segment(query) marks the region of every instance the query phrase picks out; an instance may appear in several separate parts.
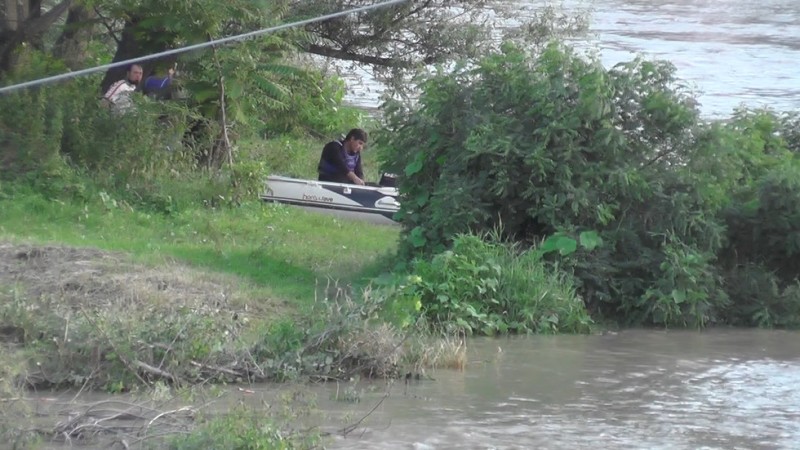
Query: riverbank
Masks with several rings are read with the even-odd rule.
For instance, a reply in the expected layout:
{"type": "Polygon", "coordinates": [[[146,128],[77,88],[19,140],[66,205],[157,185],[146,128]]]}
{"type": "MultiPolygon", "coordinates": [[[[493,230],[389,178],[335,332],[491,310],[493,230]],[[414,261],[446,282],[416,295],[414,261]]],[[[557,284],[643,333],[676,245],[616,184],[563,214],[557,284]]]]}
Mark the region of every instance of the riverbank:
{"type": "MultiPolygon", "coordinates": [[[[230,383],[247,385],[267,381],[349,380],[364,377],[392,378],[425,366],[456,364],[464,353],[445,341],[437,341],[392,323],[391,317],[383,314],[382,297],[369,294],[369,280],[388,269],[400,229],[349,220],[282,205],[245,202],[237,207],[188,208],[168,214],[156,214],[133,208],[108,193],[89,195],[82,201],[51,197],[23,186],[4,186],[0,205],[0,337],[2,344],[2,398],[6,401],[25,398],[32,389],[65,392],[100,392],[148,397],[158,392],[191,392],[194,387],[230,383]]],[[[79,438],[79,431],[56,426],[60,419],[55,416],[37,429],[36,437],[47,439],[79,438]]],[[[17,436],[21,424],[16,418],[7,432],[17,436]]],[[[14,407],[12,417],[24,417],[32,412],[14,407]]],[[[190,429],[198,428],[207,421],[197,421],[190,429]]]]}

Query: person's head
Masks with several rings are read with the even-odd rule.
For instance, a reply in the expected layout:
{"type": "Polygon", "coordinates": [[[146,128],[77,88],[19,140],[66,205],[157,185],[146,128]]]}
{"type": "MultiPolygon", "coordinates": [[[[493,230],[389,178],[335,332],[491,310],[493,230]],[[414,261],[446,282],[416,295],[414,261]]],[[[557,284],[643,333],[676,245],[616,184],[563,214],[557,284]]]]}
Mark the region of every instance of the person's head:
{"type": "Polygon", "coordinates": [[[141,65],[133,64],[128,67],[127,74],[127,79],[130,83],[137,84],[141,82],[143,75],[143,69],[141,65]]]}
{"type": "Polygon", "coordinates": [[[356,129],[351,129],[345,137],[344,144],[346,150],[352,153],[357,153],[362,151],[367,141],[367,134],[363,129],[354,128],[356,129]]]}

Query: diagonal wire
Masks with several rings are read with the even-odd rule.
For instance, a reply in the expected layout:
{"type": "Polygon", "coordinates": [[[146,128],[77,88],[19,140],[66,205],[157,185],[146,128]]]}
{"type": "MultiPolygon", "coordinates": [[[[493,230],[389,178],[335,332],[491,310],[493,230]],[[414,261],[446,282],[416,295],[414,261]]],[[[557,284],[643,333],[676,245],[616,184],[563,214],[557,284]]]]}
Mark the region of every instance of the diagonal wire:
{"type": "Polygon", "coordinates": [[[388,0],[380,3],[365,6],[312,18],[232,36],[169,50],[144,56],[75,71],[7,86],[0,88],[0,94],[3,94],[26,88],[50,83],[119,67],[150,60],[192,51],[224,43],[243,40],[277,31],[332,19],[355,13],[363,12],[402,3],[410,0],[388,0]]]}

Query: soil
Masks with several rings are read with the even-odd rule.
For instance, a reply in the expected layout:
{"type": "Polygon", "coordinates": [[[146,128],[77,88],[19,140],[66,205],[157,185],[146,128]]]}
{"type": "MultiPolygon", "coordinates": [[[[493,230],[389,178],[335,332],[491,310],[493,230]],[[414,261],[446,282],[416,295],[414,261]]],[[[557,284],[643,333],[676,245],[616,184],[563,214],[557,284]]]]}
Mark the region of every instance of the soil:
{"type": "Polygon", "coordinates": [[[81,248],[58,245],[41,245],[5,242],[0,241],[0,289],[19,293],[31,299],[47,298],[90,309],[100,309],[123,306],[132,302],[150,302],[161,299],[175,305],[244,308],[275,311],[282,304],[268,299],[246,299],[239,280],[218,274],[205,272],[176,261],[169,261],[156,265],[149,265],[135,262],[129,255],[92,248],[81,248]]]}

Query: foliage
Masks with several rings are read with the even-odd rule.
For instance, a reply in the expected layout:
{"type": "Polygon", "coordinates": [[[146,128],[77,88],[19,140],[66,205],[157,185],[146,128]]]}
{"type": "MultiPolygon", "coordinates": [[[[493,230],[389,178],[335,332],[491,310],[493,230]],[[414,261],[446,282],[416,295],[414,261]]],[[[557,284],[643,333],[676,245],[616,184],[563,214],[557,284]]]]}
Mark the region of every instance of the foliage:
{"type": "Polygon", "coordinates": [[[166,447],[172,450],[177,450],[202,448],[213,449],[259,450],[273,450],[317,448],[319,437],[313,433],[292,433],[290,429],[285,430],[271,420],[266,420],[262,413],[242,405],[234,407],[231,411],[221,415],[201,418],[201,425],[187,435],[176,438],[166,447]]]}
{"type": "Polygon", "coordinates": [[[681,242],[667,239],[661,247],[665,259],[659,266],[660,271],[657,275],[655,285],[645,291],[634,305],[640,307],[638,311],[633,308],[631,303],[624,306],[631,309],[628,319],[634,323],[641,321],[636,315],[643,315],[656,324],[701,327],[716,320],[716,316],[727,307],[728,300],[727,295],[721,288],[721,280],[710,261],[714,256],[701,253],[696,249],[681,242]]]}
{"type": "Polygon", "coordinates": [[[460,235],[455,238],[452,248],[434,256],[431,260],[418,259],[411,264],[408,282],[392,297],[392,301],[419,304],[421,311],[432,325],[453,326],[466,332],[492,335],[497,333],[522,332],[550,333],[559,332],[587,332],[591,321],[582,302],[571,285],[569,277],[547,266],[538,251],[520,252],[516,247],[489,242],[474,235],[460,235]]]}
{"type": "Polygon", "coordinates": [[[780,272],[780,290],[792,283],[798,272],[794,268],[795,161],[789,150],[794,138],[787,119],[777,119],[772,113],[741,111],[731,122],[701,122],[693,100],[675,77],[671,64],[637,59],[608,70],[556,43],[537,56],[507,42],[499,53],[489,54],[475,64],[440,71],[422,81],[423,92],[417,103],[395,103],[387,113],[387,132],[380,136],[385,170],[400,174],[403,233],[400,252],[406,261],[420,257],[444,267],[463,262],[446,258],[461,232],[486,232],[502,224],[503,237],[530,248],[545,238],[561,254],[547,256],[575,275],[579,292],[593,313],[631,324],[654,324],[668,326],[701,326],[733,318],[725,313],[740,297],[727,289],[733,255],[760,264],[774,257],[771,267],[780,272]],[[594,230],[603,245],[592,251],[570,247],[586,230],[594,230]],[[760,255],[746,252],[747,235],[757,239],[752,248],[765,251],[760,255]]]}
{"type": "Polygon", "coordinates": [[[732,301],[732,306],[727,319],[733,323],[763,326],[800,326],[800,300],[797,296],[798,271],[800,267],[800,201],[798,179],[799,171],[796,161],[791,160],[765,173],[738,193],[739,200],[726,209],[723,216],[729,231],[729,243],[722,252],[727,277],[731,286],[729,290],[732,301]]]}
{"type": "MultiPolygon", "coordinates": [[[[386,83],[390,94],[406,95],[415,91],[416,86],[409,82],[417,70],[433,64],[448,64],[456,60],[477,58],[496,48],[499,38],[511,39],[529,48],[537,48],[551,39],[578,35],[586,30],[585,16],[568,14],[558,6],[538,4],[527,9],[501,0],[431,0],[423,2],[410,1],[356,15],[309,24],[305,28],[309,35],[299,41],[302,49],[309,53],[338,60],[343,67],[349,61],[351,67],[369,67],[375,76],[386,83]]],[[[375,4],[368,0],[351,0],[315,1],[293,0],[286,16],[301,19],[375,4]]]]}
{"type": "MultiPolygon", "coordinates": [[[[131,185],[152,186],[154,179],[169,172],[181,171],[191,166],[190,157],[180,151],[180,131],[188,120],[188,111],[176,105],[158,104],[142,98],[136,105],[136,113],[119,114],[101,107],[92,91],[97,79],[87,78],[69,84],[46,87],[4,95],[1,99],[0,127],[3,131],[3,147],[0,152],[4,176],[23,176],[44,193],[57,196],[70,192],[80,197],[87,186],[84,180],[91,173],[96,181],[107,189],[128,190],[131,185]]],[[[31,51],[25,54],[29,64],[13,74],[15,79],[33,77],[61,70],[62,65],[39,52],[31,51]]]]}

